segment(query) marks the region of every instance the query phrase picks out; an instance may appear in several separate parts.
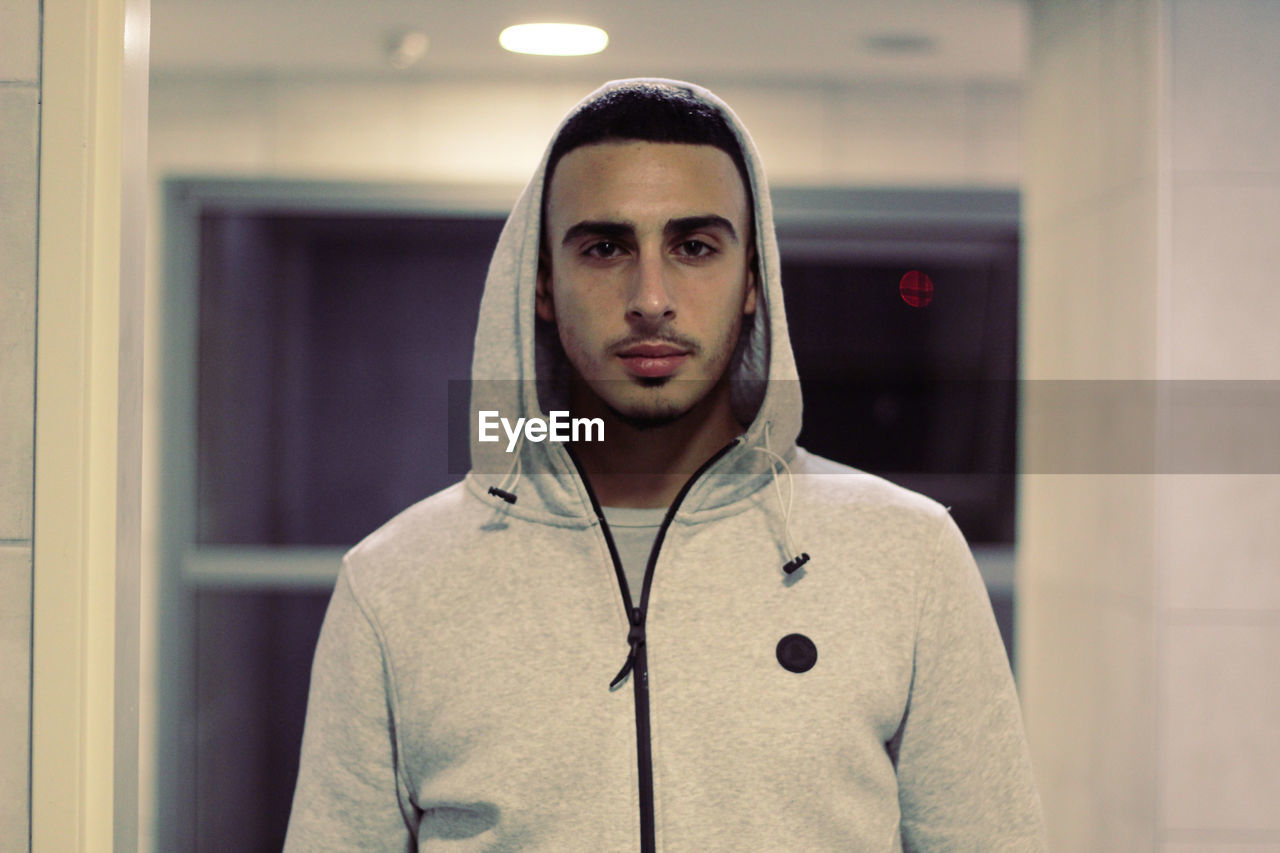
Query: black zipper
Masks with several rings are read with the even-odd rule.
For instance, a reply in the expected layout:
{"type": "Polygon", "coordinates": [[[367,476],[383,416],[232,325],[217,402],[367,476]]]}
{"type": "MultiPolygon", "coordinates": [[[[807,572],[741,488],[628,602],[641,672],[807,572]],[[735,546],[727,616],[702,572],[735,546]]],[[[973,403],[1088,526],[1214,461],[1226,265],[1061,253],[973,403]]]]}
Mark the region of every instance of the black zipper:
{"type": "Polygon", "coordinates": [[[656,853],[655,822],[653,800],[654,790],[652,765],[645,627],[650,589],[658,555],[669,526],[685,497],[700,476],[739,443],[739,438],[735,438],[703,463],[682,486],[666,513],[651,548],[643,580],[639,607],[634,607],[622,565],[609,527],[589,481],[576,455],[568,444],[564,446],[583,483],[606,540],[626,609],[630,626],[628,635],[629,651],[627,660],[611,684],[611,688],[621,681],[629,671],[633,677],[636,717],[642,853],[656,853]]]}

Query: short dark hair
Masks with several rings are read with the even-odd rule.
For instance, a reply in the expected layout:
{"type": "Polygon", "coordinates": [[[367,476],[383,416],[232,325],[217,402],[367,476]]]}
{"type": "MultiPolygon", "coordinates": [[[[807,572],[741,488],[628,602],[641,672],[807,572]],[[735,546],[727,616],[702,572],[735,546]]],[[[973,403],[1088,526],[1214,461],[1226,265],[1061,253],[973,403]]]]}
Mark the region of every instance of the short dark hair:
{"type": "Polygon", "coordinates": [[[611,91],[582,107],[566,121],[550,150],[543,183],[543,218],[545,222],[547,195],[556,166],[565,155],[580,147],[607,142],[628,140],[713,146],[727,153],[734,163],[743,182],[749,219],[754,208],[751,183],[742,148],[736,135],[718,110],[700,100],[688,88],[656,83],[635,83],[611,91]]]}

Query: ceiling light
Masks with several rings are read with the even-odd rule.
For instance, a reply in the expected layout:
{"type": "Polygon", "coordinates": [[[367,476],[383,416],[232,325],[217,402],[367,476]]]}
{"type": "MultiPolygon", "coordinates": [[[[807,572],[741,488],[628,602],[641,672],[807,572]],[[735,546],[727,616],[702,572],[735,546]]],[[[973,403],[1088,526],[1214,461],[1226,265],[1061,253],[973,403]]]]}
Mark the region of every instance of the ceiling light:
{"type": "Polygon", "coordinates": [[[502,47],[511,52],[539,55],[572,56],[600,53],[608,43],[608,34],[603,30],[593,26],[558,23],[539,23],[512,26],[503,30],[498,39],[502,47]]]}
{"type": "Polygon", "coordinates": [[[386,52],[387,60],[392,67],[398,70],[407,70],[421,61],[429,48],[429,37],[424,33],[417,30],[410,30],[397,33],[388,39],[386,46],[386,52]]]}
{"type": "Polygon", "coordinates": [[[884,32],[871,35],[865,38],[864,43],[871,52],[887,55],[922,55],[932,53],[937,50],[937,43],[932,37],[926,34],[915,32],[884,32]]]}

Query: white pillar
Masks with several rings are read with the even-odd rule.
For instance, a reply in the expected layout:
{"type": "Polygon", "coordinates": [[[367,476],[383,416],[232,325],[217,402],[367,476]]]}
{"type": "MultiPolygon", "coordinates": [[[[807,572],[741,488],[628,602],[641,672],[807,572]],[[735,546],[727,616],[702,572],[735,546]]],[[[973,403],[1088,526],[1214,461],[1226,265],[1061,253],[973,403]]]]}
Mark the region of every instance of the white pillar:
{"type": "Polygon", "coordinates": [[[140,498],[142,271],[143,256],[148,0],[67,0],[42,4],[39,136],[39,176],[36,308],[30,696],[30,848],[33,853],[88,853],[135,850],[138,836],[138,630],[140,498]]]}
{"type": "Polygon", "coordinates": [[[0,4],[0,336],[0,757],[0,850],[24,853],[28,847],[30,766],[29,761],[31,650],[31,602],[36,294],[37,174],[39,126],[40,4],[37,0],[3,0],[0,4]]]}
{"type": "Polygon", "coordinates": [[[1273,406],[1226,421],[1257,441],[1239,440],[1222,456],[1186,448],[1179,430],[1229,413],[1181,404],[1190,379],[1237,391],[1222,380],[1280,379],[1280,289],[1273,283],[1280,256],[1280,4],[1265,0],[1039,0],[1033,4],[1031,64],[1027,93],[1023,375],[1027,382],[1023,439],[1026,464],[1019,505],[1019,675],[1028,729],[1055,851],[1250,851],[1280,846],[1280,560],[1280,478],[1276,464],[1280,414],[1273,406]],[[1092,465],[1054,452],[1083,435],[1092,465]],[[1056,414],[1038,406],[1067,388],[1074,404],[1056,414]],[[1149,382],[1103,385],[1118,378],[1149,382]]]}

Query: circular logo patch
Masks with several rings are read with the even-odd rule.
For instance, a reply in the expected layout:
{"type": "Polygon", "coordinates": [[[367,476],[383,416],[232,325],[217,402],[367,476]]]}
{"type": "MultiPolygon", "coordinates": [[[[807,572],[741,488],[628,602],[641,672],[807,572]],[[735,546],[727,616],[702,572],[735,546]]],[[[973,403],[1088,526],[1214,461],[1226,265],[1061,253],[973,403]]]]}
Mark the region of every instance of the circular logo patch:
{"type": "Polygon", "coordinates": [[[776,655],[779,662],[784,668],[792,672],[801,673],[808,671],[815,665],[817,658],[817,649],[812,640],[802,634],[794,633],[783,637],[778,643],[776,649],[776,655]]]}

